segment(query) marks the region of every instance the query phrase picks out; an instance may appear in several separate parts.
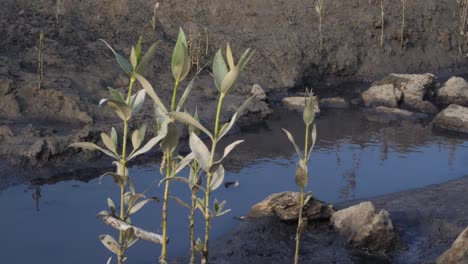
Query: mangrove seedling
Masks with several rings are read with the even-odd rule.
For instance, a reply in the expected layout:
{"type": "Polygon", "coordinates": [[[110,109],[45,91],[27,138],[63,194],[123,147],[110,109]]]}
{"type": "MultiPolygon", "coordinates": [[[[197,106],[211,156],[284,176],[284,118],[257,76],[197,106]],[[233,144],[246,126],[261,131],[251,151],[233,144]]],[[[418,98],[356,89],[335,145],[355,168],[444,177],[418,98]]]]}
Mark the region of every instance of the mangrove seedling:
{"type": "Polygon", "coordinates": [[[402,6],[402,25],[400,35],[400,44],[402,48],[404,45],[404,37],[405,27],[406,5],[406,0],[401,0],[402,6]]]}
{"type": "MultiPolygon", "coordinates": [[[[203,70],[203,67],[198,71],[189,83],[177,103],[177,95],[180,82],[186,78],[191,68],[186,36],[183,30],[180,29],[177,41],[172,56],[171,70],[175,81],[171,102],[169,110],[165,106],[158,96],[150,83],[142,76],[137,74],[136,78],[140,83],[146,92],[153,100],[155,108],[155,117],[157,121],[159,129],[165,130],[166,137],[160,143],[164,155],[161,167],[161,171],[165,170],[165,178],[171,178],[176,176],[174,172],[179,165],[178,159],[172,157],[177,157],[176,152],[179,140],[178,131],[173,118],[168,115],[168,112],[180,112],[185,102],[189,96],[195,80],[200,72],[203,70]]],[[[166,263],[167,251],[167,222],[168,200],[170,197],[170,180],[165,180],[162,215],[162,226],[163,238],[160,259],[160,263],[166,263]]]]}
{"type": "Polygon", "coordinates": [[[323,47],[323,37],[322,32],[323,18],[323,14],[324,0],[316,0],[316,2],[315,9],[319,17],[319,34],[320,48],[322,51],[323,47]]]}
{"type": "Polygon", "coordinates": [[[384,0],[380,0],[381,16],[381,31],[380,42],[380,46],[383,47],[384,39],[384,28],[385,24],[384,15],[385,15],[384,10],[384,0]]]}
{"type": "Polygon", "coordinates": [[[40,90],[43,88],[44,72],[43,54],[44,46],[44,33],[41,29],[39,37],[38,45],[36,49],[38,54],[38,74],[38,84],[37,89],[40,90]]]}
{"type": "Polygon", "coordinates": [[[162,243],[162,237],[157,234],[151,233],[131,225],[130,217],[137,212],[146,204],[150,201],[156,200],[156,198],[146,198],[145,195],[148,190],[142,193],[136,193],[135,189],[131,180],[127,166],[132,159],[149,151],[166,137],[166,133],[160,133],[155,137],[151,138],[146,144],[142,144],[145,138],[146,130],[146,125],[144,124],[133,132],[131,136],[131,141],[133,148],[129,154],[127,148],[127,142],[129,134],[129,123],[131,119],[142,107],[146,93],[144,89],[134,93],[133,92],[136,76],[145,69],[148,63],[152,58],[155,52],[156,44],[152,45],[143,56],[141,48],[142,37],[140,38],[136,47],[132,47],[130,59],[130,63],[121,55],[114,50],[110,45],[105,42],[114,54],[119,64],[129,76],[130,82],[126,97],[117,90],[109,88],[111,99],[101,99],[100,105],[106,105],[110,107],[122,121],[123,125],[123,134],[121,138],[121,144],[119,144],[118,135],[116,130],[113,126],[109,134],[105,133],[101,133],[101,138],[104,148],[90,142],[80,142],[69,145],[73,147],[91,150],[98,150],[116,160],[112,163],[117,167],[116,172],[108,172],[102,176],[111,176],[120,188],[120,205],[118,208],[110,197],[107,200],[109,211],[102,211],[97,215],[103,217],[103,221],[108,224],[119,230],[119,239],[117,240],[110,235],[101,235],[100,239],[104,246],[117,255],[117,259],[119,264],[123,263],[126,258],[124,254],[127,249],[140,239],[144,239],[160,244],[162,243]]]}
{"type": "Polygon", "coordinates": [[[153,15],[151,19],[150,18],[150,22],[153,32],[157,31],[156,30],[157,16],[157,11],[159,8],[159,2],[156,2],[153,8],[153,15]]]}
{"type": "Polygon", "coordinates": [[[305,124],[305,137],[304,152],[301,152],[300,148],[295,142],[293,135],[288,130],[283,129],[296,151],[299,158],[299,162],[296,166],[295,181],[296,185],[300,188],[299,206],[299,215],[298,224],[296,232],[296,246],[294,259],[294,263],[297,264],[299,260],[299,255],[300,239],[303,231],[307,223],[307,219],[304,219],[303,212],[304,205],[312,198],[312,194],[305,197],[305,188],[308,184],[309,180],[308,167],[308,162],[316,141],[316,126],[314,122],[315,118],[315,112],[313,96],[312,92],[308,92],[308,94],[305,98],[305,106],[303,114],[303,120],[305,124]],[[311,134],[309,136],[310,126],[313,125],[311,134]],[[311,139],[311,145],[309,149],[309,139],[311,139]]]}
{"type": "Polygon", "coordinates": [[[217,52],[213,61],[213,70],[214,82],[219,94],[218,103],[214,127],[214,133],[212,133],[193,117],[186,113],[178,112],[172,112],[168,115],[180,122],[190,125],[200,130],[210,138],[211,142],[211,152],[202,140],[193,132],[190,133],[189,142],[190,147],[201,170],[206,174],[205,195],[203,199],[197,199],[198,203],[197,205],[204,214],[205,222],[205,234],[204,243],[197,239],[196,248],[201,251],[202,263],[208,263],[210,230],[211,221],[212,217],[221,216],[229,211],[224,210],[225,202],[219,202],[215,199],[213,203],[213,209],[211,209],[211,193],[220,187],[224,180],[224,168],[221,163],[231,151],[238,145],[244,141],[241,140],[234,142],[226,147],[221,158],[215,161],[216,146],[220,141],[230,130],[234,125],[245,107],[250,101],[250,99],[246,100],[236,113],[232,116],[231,121],[220,126],[220,116],[224,100],[252,56],[253,52],[248,49],[242,54],[236,66],[231,49],[228,43],[226,52],[227,64],[224,59],[221,50],[217,52]]]}

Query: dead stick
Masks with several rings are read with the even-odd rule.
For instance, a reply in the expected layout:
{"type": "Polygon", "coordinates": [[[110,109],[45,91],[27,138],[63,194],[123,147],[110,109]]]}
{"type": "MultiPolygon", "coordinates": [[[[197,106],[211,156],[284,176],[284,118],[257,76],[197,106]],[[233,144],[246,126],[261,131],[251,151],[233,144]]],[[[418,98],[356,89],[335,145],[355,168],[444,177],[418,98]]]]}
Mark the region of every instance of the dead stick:
{"type": "Polygon", "coordinates": [[[133,228],[135,236],[143,240],[144,240],[157,244],[161,244],[162,242],[162,235],[156,234],[131,225],[125,222],[115,218],[111,216],[105,216],[102,218],[103,222],[110,226],[111,226],[116,229],[121,231],[125,231],[130,228],[133,228]]]}

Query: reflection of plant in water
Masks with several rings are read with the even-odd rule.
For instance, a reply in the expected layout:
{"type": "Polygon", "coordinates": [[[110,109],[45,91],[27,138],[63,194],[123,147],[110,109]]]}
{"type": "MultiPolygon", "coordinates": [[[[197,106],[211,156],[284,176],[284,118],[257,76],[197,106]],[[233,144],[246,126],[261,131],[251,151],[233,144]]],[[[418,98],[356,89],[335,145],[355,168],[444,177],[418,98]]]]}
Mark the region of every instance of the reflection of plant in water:
{"type": "Polygon", "coordinates": [[[291,133],[284,129],[284,131],[294,147],[300,159],[296,167],[295,182],[300,188],[300,201],[299,199],[300,207],[299,216],[296,234],[296,246],[294,260],[295,264],[299,263],[299,255],[300,239],[303,231],[308,221],[302,217],[304,205],[313,197],[310,193],[304,198],[304,192],[309,180],[308,167],[308,162],[309,160],[316,141],[316,124],[314,123],[315,117],[315,110],[312,91],[307,93],[309,94],[305,98],[305,106],[303,114],[303,120],[305,124],[305,137],[304,152],[301,152],[300,148],[295,142],[294,138],[291,133]],[[309,135],[310,127],[313,124],[311,135],[309,135]],[[311,138],[311,145],[309,150],[309,138],[311,138]]]}
{"type": "Polygon", "coordinates": [[[32,197],[35,201],[35,203],[36,211],[38,211],[39,213],[40,209],[40,198],[42,197],[41,192],[41,188],[40,186],[36,186],[34,189],[34,194],[33,192],[32,197]]]}
{"type": "Polygon", "coordinates": [[[348,199],[349,198],[353,196],[356,188],[356,184],[357,172],[359,170],[362,158],[363,155],[365,150],[365,146],[364,145],[360,145],[360,150],[358,154],[354,153],[353,153],[352,157],[353,159],[353,163],[350,169],[345,172],[344,172],[343,176],[344,180],[348,183],[341,189],[342,198],[348,199]]]}

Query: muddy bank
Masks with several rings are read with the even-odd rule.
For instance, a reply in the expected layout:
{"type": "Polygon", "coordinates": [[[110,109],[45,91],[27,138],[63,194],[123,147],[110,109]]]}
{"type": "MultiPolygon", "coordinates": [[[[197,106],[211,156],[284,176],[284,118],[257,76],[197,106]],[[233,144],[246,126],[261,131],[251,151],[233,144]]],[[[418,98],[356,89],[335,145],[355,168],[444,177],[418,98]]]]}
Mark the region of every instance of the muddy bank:
{"type": "MultiPolygon", "coordinates": [[[[172,84],[169,66],[171,52],[179,26],[183,26],[194,42],[198,39],[207,44],[199,59],[201,65],[208,62],[217,49],[230,41],[237,54],[247,47],[256,48],[256,55],[226,105],[226,119],[250,93],[251,85],[258,82],[268,93],[285,93],[288,88],[311,85],[326,94],[331,86],[338,87],[341,95],[356,85],[340,85],[340,80],[367,80],[394,72],[431,72],[437,74],[460,71],[466,64],[463,54],[467,47],[458,32],[460,6],[454,1],[418,0],[407,3],[406,29],[402,48],[400,44],[401,3],[385,3],[384,45],[380,48],[380,8],[376,1],[333,1],[324,6],[323,49],[319,48],[318,20],[313,1],[240,1],[229,3],[222,1],[160,1],[160,7],[156,12],[156,26],[154,31],[149,21],[153,15],[153,2],[139,0],[130,2],[125,0],[107,2],[62,0],[56,2],[42,1],[1,1],[0,6],[0,31],[5,38],[0,39],[0,132],[1,156],[16,166],[40,166],[47,163],[60,164],[65,157],[77,157],[77,153],[66,149],[68,143],[80,140],[96,141],[100,131],[116,120],[109,110],[98,108],[98,101],[107,95],[108,85],[123,91],[128,83],[109,51],[98,39],[104,38],[123,54],[128,55],[138,36],[143,35],[145,48],[155,41],[161,40],[160,48],[152,65],[144,75],[153,83],[163,100],[168,101],[172,84]],[[44,58],[44,84],[41,90],[37,89],[37,44],[41,28],[45,34],[43,54],[44,58]]],[[[206,124],[212,124],[216,94],[208,71],[204,71],[186,107],[192,112],[196,105],[206,124]]],[[[258,103],[251,111],[253,118],[265,118],[266,104],[258,103]]],[[[147,105],[136,123],[151,122],[151,106],[147,105]]]]}
{"type": "MultiPolygon", "coordinates": [[[[468,188],[468,176],[442,184],[434,185],[419,189],[400,192],[369,199],[380,209],[384,209],[388,211],[400,239],[400,245],[393,254],[385,255],[376,255],[368,252],[352,249],[329,227],[328,223],[320,223],[310,224],[304,234],[302,239],[301,258],[303,262],[324,263],[431,263],[446,250],[448,249],[456,238],[468,225],[466,206],[468,199],[466,195],[468,188]]],[[[294,254],[295,240],[295,225],[283,223],[273,218],[264,218],[240,222],[235,229],[213,244],[212,255],[213,263],[285,263],[290,262],[294,254]]],[[[360,201],[351,201],[336,205],[338,209],[359,203],[360,201]]]]}

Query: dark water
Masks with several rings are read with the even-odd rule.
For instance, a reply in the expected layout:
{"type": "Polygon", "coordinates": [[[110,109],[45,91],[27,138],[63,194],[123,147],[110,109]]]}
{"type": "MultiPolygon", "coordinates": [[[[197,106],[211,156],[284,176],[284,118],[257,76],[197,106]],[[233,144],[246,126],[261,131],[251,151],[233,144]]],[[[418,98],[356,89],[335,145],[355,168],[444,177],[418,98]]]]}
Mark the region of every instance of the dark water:
{"type": "MultiPolygon", "coordinates": [[[[332,203],[352,199],[364,198],[447,181],[468,174],[468,141],[466,137],[435,133],[421,124],[369,122],[364,114],[351,111],[329,111],[323,112],[318,122],[318,141],[310,163],[311,178],[309,188],[318,198],[332,203]]],[[[87,183],[76,181],[56,181],[52,184],[39,185],[30,183],[11,187],[0,192],[1,227],[0,240],[1,263],[42,263],[47,264],[104,263],[111,254],[99,243],[98,234],[117,234],[94,217],[97,212],[106,209],[106,197],[112,197],[117,203],[119,190],[109,178],[100,183],[96,178],[87,183]]],[[[213,221],[212,236],[216,238],[229,231],[236,223],[235,216],[245,215],[253,204],[260,201],[271,193],[297,189],[293,179],[296,157],[292,148],[281,130],[285,128],[292,132],[302,146],[303,123],[299,113],[278,113],[262,125],[242,131],[238,134],[225,138],[229,142],[242,138],[246,140],[226,163],[226,180],[240,182],[237,188],[222,188],[213,195],[221,200],[227,200],[232,211],[227,215],[213,221]]],[[[185,255],[188,247],[187,209],[172,201],[169,214],[170,257],[185,255]]],[[[160,247],[146,242],[139,242],[128,251],[129,263],[154,263],[160,252],[160,247]]],[[[149,230],[160,231],[160,205],[150,204],[132,219],[134,223],[149,230]]],[[[131,169],[137,189],[142,190],[156,178],[160,178],[158,164],[144,164],[131,169]]],[[[188,200],[188,188],[180,183],[172,183],[172,194],[188,200]]],[[[161,196],[162,188],[155,188],[151,194],[161,196]]],[[[199,212],[197,221],[203,221],[199,212]]]]}

